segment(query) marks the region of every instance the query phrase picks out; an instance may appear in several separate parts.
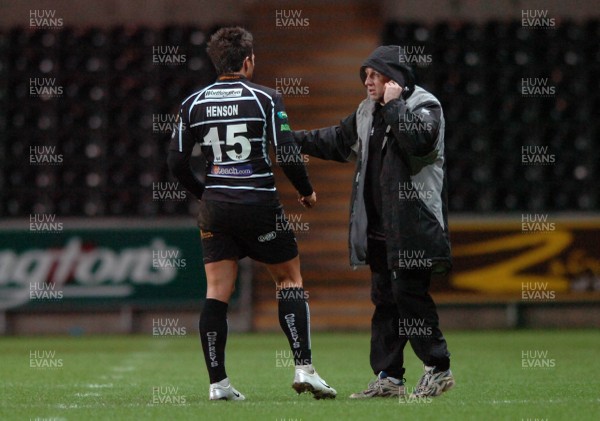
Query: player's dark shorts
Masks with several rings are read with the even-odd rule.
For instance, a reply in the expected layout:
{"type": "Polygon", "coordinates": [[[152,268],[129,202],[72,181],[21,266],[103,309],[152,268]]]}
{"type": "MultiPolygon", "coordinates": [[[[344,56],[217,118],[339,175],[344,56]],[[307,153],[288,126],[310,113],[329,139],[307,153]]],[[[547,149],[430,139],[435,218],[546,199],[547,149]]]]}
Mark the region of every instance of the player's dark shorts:
{"type": "Polygon", "coordinates": [[[213,201],[201,201],[198,222],[200,228],[204,263],[209,263],[227,259],[240,259],[247,256],[259,262],[270,264],[282,263],[291,260],[299,254],[294,233],[289,227],[281,205],[252,205],[213,201]]]}

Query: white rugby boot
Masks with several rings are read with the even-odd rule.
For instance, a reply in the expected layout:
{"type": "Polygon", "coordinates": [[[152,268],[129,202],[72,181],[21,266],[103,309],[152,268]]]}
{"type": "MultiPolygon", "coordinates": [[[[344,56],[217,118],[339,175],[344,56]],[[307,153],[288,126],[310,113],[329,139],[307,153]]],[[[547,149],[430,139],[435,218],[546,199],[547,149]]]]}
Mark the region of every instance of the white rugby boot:
{"type": "Polygon", "coordinates": [[[216,383],[211,384],[209,390],[209,400],[245,400],[245,396],[235,389],[230,383],[228,378],[226,378],[221,381],[216,383]]]}
{"type": "Polygon", "coordinates": [[[335,398],[337,394],[336,390],[331,387],[322,379],[320,377],[312,365],[313,364],[296,366],[295,371],[295,377],[292,386],[295,391],[299,394],[304,392],[308,392],[312,393],[315,399],[331,399],[335,398]]]}

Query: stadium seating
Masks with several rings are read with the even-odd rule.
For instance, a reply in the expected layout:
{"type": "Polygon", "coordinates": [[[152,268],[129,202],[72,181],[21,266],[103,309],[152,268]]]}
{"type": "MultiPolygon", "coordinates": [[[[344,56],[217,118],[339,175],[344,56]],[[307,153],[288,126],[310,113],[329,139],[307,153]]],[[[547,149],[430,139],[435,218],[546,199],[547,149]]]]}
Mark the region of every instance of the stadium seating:
{"type": "Polygon", "coordinates": [[[214,80],[215,74],[206,53],[206,32],[198,28],[167,27],[159,29],[140,27],[117,27],[112,29],[74,28],[33,30],[17,28],[0,34],[0,128],[2,134],[3,157],[0,163],[0,216],[18,216],[38,212],[57,213],[62,216],[142,216],[184,214],[188,212],[188,201],[153,201],[152,186],[155,182],[174,181],[168,173],[165,160],[171,125],[165,124],[157,129],[153,123],[156,119],[171,122],[182,99],[196,88],[206,85],[214,80]],[[60,165],[30,165],[30,147],[54,146],[52,153],[60,157],[60,165]],[[162,64],[153,62],[153,47],[180,46],[183,63],[162,64]],[[54,97],[35,96],[30,93],[31,79],[37,79],[61,88],[54,97]]]}
{"type": "Polygon", "coordinates": [[[430,27],[416,23],[388,23],[383,33],[383,43],[423,47],[424,54],[431,54],[434,65],[417,67],[418,82],[438,96],[444,107],[446,118],[446,140],[449,175],[449,205],[451,211],[484,213],[498,211],[586,211],[597,209],[600,202],[597,182],[599,153],[591,148],[598,135],[599,123],[591,114],[599,102],[597,85],[599,72],[598,21],[583,23],[561,22],[554,28],[525,28],[518,22],[489,22],[482,25],[440,23],[430,27]],[[556,161],[551,165],[522,165],[521,147],[528,145],[546,146],[556,161]],[[548,85],[555,88],[555,94],[548,97],[526,97],[520,91],[523,78],[548,78],[548,85]]]}
{"type": "MultiPolygon", "coordinates": [[[[169,132],[155,129],[155,118],[174,114],[185,94],[211,82],[215,76],[205,52],[207,30],[191,27],[170,27],[158,28],[121,26],[113,28],[65,28],[61,30],[17,28],[0,33],[0,212],[1,217],[23,216],[35,212],[55,212],[63,216],[147,216],[187,214],[193,203],[153,200],[152,187],[154,182],[172,181],[165,164],[169,132]],[[31,146],[56,146],[54,153],[62,156],[64,165],[33,165],[29,162],[31,146]],[[180,46],[186,62],[177,64],[153,63],[153,48],[157,46],[180,46]],[[52,79],[63,91],[55,97],[31,95],[31,79],[52,79]]],[[[419,83],[436,94],[444,106],[447,128],[446,137],[449,174],[449,203],[451,211],[480,213],[512,211],[584,211],[597,209],[600,204],[599,168],[600,152],[593,145],[599,134],[599,120],[592,115],[599,105],[600,48],[597,42],[600,28],[597,20],[582,23],[560,22],[555,29],[526,29],[517,22],[492,21],[482,25],[444,22],[433,25],[388,22],[382,36],[383,43],[422,46],[435,64],[417,67],[419,83]],[[521,147],[527,145],[547,146],[556,159],[552,165],[522,165],[521,147]],[[525,97],[520,90],[523,78],[546,78],[557,93],[549,97],[525,97]]]]}

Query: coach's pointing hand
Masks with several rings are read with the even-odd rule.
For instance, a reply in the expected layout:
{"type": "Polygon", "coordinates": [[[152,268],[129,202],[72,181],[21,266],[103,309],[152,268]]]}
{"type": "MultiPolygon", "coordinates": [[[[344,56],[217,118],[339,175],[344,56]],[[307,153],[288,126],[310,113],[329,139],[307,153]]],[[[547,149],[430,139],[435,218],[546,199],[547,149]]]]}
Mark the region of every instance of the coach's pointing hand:
{"type": "Polygon", "coordinates": [[[312,191],[314,192],[309,196],[299,196],[298,201],[306,208],[312,208],[315,204],[317,199],[316,198],[316,192],[312,191]]]}

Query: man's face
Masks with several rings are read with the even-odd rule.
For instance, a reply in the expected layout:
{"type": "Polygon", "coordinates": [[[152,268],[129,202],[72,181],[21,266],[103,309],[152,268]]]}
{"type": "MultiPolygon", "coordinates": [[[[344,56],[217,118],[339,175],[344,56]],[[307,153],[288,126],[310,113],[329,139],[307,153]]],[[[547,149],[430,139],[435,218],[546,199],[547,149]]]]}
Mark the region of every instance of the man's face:
{"type": "Polygon", "coordinates": [[[385,90],[385,83],[389,82],[391,79],[385,76],[373,69],[368,66],[365,70],[366,74],[366,78],[364,84],[367,88],[367,92],[370,99],[377,102],[382,102],[385,90]]]}

